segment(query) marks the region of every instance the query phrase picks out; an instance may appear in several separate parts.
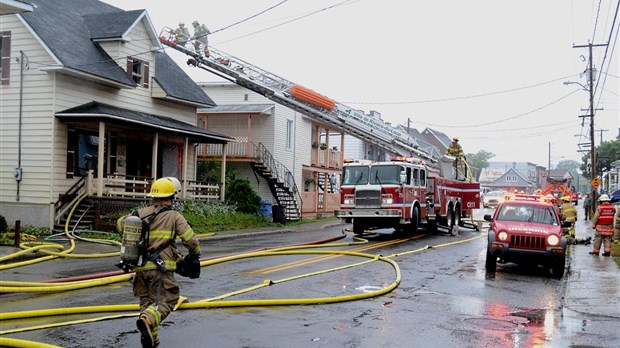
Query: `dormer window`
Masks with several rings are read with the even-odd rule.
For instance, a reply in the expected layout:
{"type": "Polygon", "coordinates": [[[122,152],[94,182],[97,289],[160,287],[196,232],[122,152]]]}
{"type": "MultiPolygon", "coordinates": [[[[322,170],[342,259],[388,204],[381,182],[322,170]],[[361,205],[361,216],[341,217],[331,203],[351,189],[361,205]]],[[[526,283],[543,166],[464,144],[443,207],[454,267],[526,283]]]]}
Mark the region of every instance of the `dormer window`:
{"type": "Polygon", "coordinates": [[[127,57],[127,74],[139,87],[149,88],[149,63],[132,57],[127,57]]]}

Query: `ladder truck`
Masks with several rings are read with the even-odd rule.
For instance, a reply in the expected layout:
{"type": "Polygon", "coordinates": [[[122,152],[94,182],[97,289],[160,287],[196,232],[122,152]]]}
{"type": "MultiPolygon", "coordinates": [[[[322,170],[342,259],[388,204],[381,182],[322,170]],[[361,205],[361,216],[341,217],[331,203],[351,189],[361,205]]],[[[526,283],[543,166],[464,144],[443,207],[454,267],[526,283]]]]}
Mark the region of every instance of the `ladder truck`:
{"type": "MultiPolygon", "coordinates": [[[[361,234],[365,229],[390,227],[400,230],[416,230],[421,223],[433,228],[446,227],[453,233],[455,225],[476,228],[462,219],[471,216],[472,210],[480,207],[480,185],[472,180],[471,172],[465,160],[446,156],[439,158],[418,149],[415,141],[409,135],[362,112],[335,101],[314,91],[264,70],[245,61],[209,46],[209,57],[204,56],[178,43],[173,28],[164,28],[160,33],[159,39],[162,44],[190,56],[186,64],[205,70],[255,92],[273,101],[303,114],[308,117],[378,146],[397,156],[392,161],[367,165],[365,169],[368,173],[365,181],[354,176],[356,163],[344,164],[341,189],[341,209],[335,212],[336,216],[353,223],[354,233],[361,234]],[[391,174],[385,177],[384,170],[391,174]]],[[[190,39],[185,45],[193,47],[190,39]]]]}

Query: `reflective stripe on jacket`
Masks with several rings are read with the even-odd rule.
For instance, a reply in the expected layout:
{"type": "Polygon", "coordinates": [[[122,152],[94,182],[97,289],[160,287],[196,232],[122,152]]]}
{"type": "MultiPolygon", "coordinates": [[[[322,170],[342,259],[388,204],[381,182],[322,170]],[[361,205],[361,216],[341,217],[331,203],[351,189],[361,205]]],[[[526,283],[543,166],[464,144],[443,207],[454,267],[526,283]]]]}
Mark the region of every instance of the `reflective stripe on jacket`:
{"type": "Polygon", "coordinates": [[[573,204],[569,202],[567,202],[562,204],[561,208],[561,212],[564,216],[565,220],[568,221],[573,222],[577,220],[577,211],[573,204]]]}
{"type": "Polygon", "coordinates": [[[592,226],[595,227],[596,231],[601,233],[605,235],[610,234],[613,232],[614,217],[616,213],[615,207],[608,202],[603,202],[597,207],[595,215],[592,220],[592,226]]]}
{"type": "MultiPolygon", "coordinates": [[[[179,212],[172,210],[168,210],[159,214],[151,221],[148,244],[148,252],[155,252],[160,249],[159,255],[163,261],[167,270],[176,270],[176,261],[179,255],[175,243],[175,239],[178,235],[184,245],[192,255],[201,255],[200,245],[191,227],[183,216],[179,212]]],[[[153,204],[138,211],[140,218],[144,219],[149,215],[171,205],[164,202],[164,204],[153,204]]],[[[148,261],[143,267],[135,267],[135,271],[153,269],[158,268],[152,261],[148,261]]]]}

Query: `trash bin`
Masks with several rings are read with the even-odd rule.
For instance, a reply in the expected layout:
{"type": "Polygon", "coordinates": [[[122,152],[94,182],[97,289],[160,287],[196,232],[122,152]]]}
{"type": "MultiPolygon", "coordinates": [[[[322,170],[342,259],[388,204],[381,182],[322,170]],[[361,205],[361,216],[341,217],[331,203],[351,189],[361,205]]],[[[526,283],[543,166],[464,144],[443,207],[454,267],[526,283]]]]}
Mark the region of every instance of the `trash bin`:
{"type": "Polygon", "coordinates": [[[273,218],[273,222],[278,223],[282,223],[283,225],[286,221],[285,212],[284,206],[278,205],[272,207],[273,218]]]}
{"type": "Polygon", "coordinates": [[[260,214],[264,216],[268,221],[272,221],[272,202],[269,200],[261,200],[261,205],[260,214]]]}

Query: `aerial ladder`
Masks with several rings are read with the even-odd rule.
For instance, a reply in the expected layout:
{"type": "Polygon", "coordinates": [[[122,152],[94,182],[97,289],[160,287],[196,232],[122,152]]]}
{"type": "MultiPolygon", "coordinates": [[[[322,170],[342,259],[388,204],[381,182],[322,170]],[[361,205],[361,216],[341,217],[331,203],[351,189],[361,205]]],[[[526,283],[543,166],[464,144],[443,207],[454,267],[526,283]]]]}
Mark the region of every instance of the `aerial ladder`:
{"type": "Polygon", "coordinates": [[[189,40],[182,45],[177,40],[174,30],[167,27],[161,31],[159,39],[162,44],[190,56],[186,64],[205,70],[264,96],[273,101],[303,114],[323,124],[329,125],[346,133],[380,147],[391,153],[401,156],[417,156],[431,163],[436,163],[438,159],[427,153],[418,149],[415,141],[407,134],[381,121],[368,116],[362,112],[342,104],[298,84],[294,83],[233,56],[209,46],[208,50],[209,56],[205,57],[186,46],[193,47],[193,40],[189,40]]]}

